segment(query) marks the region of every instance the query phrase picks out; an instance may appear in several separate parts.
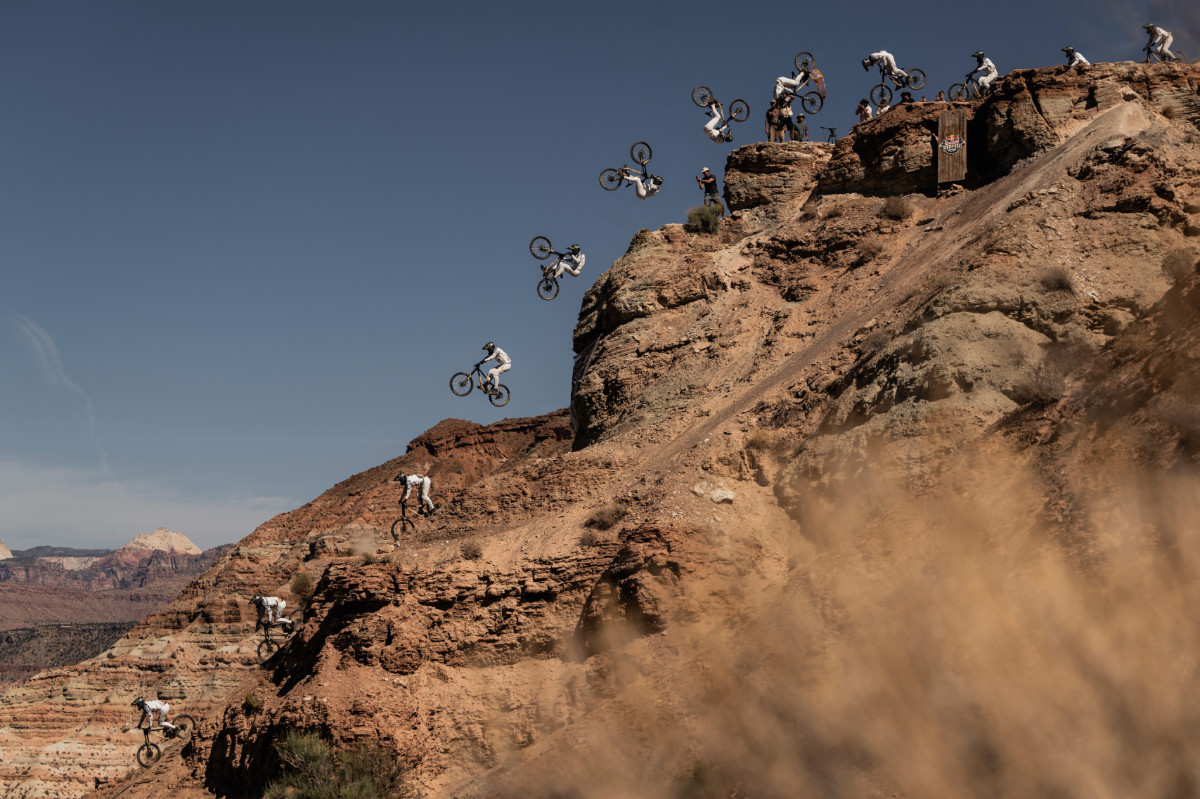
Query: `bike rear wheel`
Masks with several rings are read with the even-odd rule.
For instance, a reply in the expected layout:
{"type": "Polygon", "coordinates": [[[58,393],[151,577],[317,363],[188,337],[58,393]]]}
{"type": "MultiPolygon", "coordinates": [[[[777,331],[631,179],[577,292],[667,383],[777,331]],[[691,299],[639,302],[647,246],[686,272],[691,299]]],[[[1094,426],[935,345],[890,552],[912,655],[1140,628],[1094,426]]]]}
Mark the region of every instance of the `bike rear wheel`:
{"type": "Polygon", "coordinates": [[[531,241],[529,247],[531,253],[535,259],[541,260],[545,260],[553,254],[550,240],[543,236],[536,236],[531,241]]]}
{"type": "Polygon", "coordinates": [[[797,71],[806,72],[811,71],[815,66],[815,58],[810,52],[802,51],[795,55],[794,64],[797,71]]]}
{"type": "Polygon", "coordinates": [[[540,298],[547,301],[552,300],[556,297],[559,292],[559,284],[555,278],[545,277],[538,282],[537,289],[537,293],[540,298]]]}
{"type": "Polygon", "coordinates": [[[471,374],[464,372],[458,372],[453,375],[450,381],[450,386],[453,393],[457,396],[466,396],[471,393],[474,386],[471,374]]]}
{"type": "Polygon", "coordinates": [[[290,612],[287,616],[291,626],[291,630],[288,632],[294,632],[297,627],[301,624],[303,617],[303,610],[297,609],[290,612]]]}
{"type": "Polygon", "coordinates": [[[872,88],[869,95],[871,102],[877,107],[890,104],[893,94],[892,89],[881,82],[872,88]]]}
{"type": "Polygon", "coordinates": [[[268,638],[260,643],[257,650],[258,663],[263,663],[279,650],[279,644],[272,639],[268,638]]]}
{"type": "Polygon", "coordinates": [[[502,384],[498,384],[495,390],[489,396],[489,400],[495,407],[504,407],[509,401],[510,397],[510,393],[508,388],[502,384]]]}
{"type": "Polygon", "coordinates": [[[1174,53],[1174,60],[1177,62],[1186,64],[1189,63],[1188,57],[1183,51],[1175,50],[1174,53]]]}
{"type": "Polygon", "coordinates": [[[623,179],[619,171],[611,168],[602,171],[599,178],[601,186],[606,190],[612,191],[617,189],[622,185],[623,179]]]}
{"type": "Polygon", "coordinates": [[[148,768],[158,761],[161,756],[161,751],[158,746],[150,742],[146,742],[136,751],[136,761],[144,768],[148,768]]]}
{"type": "Polygon", "coordinates": [[[708,87],[702,85],[698,85],[693,89],[692,96],[693,101],[697,106],[706,107],[711,104],[714,100],[712,92],[708,87]]]}
{"type": "Polygon", "coordinates": [[[908,77],[906,83],[909,88],[918,90],[922,88],[926,85],[927,79],[923,70],[914,68],[907,73],[908,77]]]}
{"type": "Polygon", "coordinates": [[[194,733],[196,725],[194,718],[185,714],[176,716],[173,722],[176,729],[173,737],[184,743],[189,742],[194,733]]]}
{"type": "Polygon", "coordinates": [[[801,99],[801,103],[805,112],[809,114],[816,114],[822,109],[824,100],[817,91],[806,93],[801,99]]]}
{"type": "Polygon", "coordinates": [[[652,159],[652,149],[645,141],[638,141],[633,144],[630,151],[631,157],[638,163],[644,166],[652,159]]]}
{"type": "Polygon", "coordinates": [[[748,119],[750,110],[747,102],[741,99],[737,99],[731,104],[729,118],[734,121],[742,122],[748,119]]]}

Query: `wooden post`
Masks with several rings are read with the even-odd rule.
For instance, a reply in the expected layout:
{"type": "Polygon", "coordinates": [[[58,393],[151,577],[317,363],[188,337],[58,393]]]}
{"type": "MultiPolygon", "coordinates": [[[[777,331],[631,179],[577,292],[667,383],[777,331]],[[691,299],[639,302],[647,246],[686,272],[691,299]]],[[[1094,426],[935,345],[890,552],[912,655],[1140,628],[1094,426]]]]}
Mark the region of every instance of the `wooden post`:
{"type": "Polygon", "coordinates": [[[967,174],[966,108],[957,108],[940,113],[939,119],[938,150],[938,182],[943,183],[963,180],[967,174]]]}

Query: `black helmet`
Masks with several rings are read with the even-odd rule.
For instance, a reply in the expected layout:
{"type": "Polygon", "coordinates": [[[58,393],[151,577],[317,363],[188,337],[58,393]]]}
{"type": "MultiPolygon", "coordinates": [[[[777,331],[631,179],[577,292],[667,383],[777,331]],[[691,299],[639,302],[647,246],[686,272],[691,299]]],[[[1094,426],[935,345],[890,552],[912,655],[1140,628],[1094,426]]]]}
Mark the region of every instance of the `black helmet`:
{"type": "Polygon", "coordinates": [[[663,182],[663,177],[656,175],[651,175],[650,178],[653,181],[660,184],[663,182]]]}
{"type": "Polygon", "coordinates": [[[972,54],[974,58],[981,59],[985,57],[984,52],[981,50],[972,54]]]}
{"type": "Polygon", "coordinates": [[[492,354],[496,347],[495,343],[490,341],[481,348],[485,350],[490,354],[492,354]]]}
{"type": "Polygon", "coordinates": [[[1074,48],[1070,46],[1068,46],[1061,49],[1064,53],[1071,54],[1075,52],[1074,48]]]}
{"type": "Polygon", "coordinates": [[[1147,22],[1143,27],[1143,28],[1148,30],[1152,29],[1156,27],[1153,23],[1147,22]]]}
{"type": "Polygon", "coordinates": [[[140,709],[144,706],[145,702],[143,698],[137,697],[130,705],[140,709]]]}
{"type": "Polygon", "coordinates": [[[260,596],[256,594],[251,600],[251,604],[252,604],[256,605],[260,603],[262,599],[261,596],[260,596]]]}
{"type": "Polygon", "coordinates": [[[568,247],[568,250],[572,253],[576,253],[576,254],[580,252],[581,248],[579,244],[573,244],[568,247]]]}
{"type": "Polygon", "coordinates": [[[870,63],[870,58],[864,58],[861,62],[864,71],[869,71],[870,63]]]}

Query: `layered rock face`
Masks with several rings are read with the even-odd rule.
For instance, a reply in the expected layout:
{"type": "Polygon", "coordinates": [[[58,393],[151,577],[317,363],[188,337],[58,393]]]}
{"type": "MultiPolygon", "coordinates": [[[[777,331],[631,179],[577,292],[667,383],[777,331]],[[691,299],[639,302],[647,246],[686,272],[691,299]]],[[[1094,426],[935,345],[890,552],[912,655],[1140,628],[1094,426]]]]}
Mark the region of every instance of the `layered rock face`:
{"type": "Polygon", "coordinates": [[[13,557],[12,551],[6,546],[2,540],[0,540],[0,560],[8,559],[13,557]]]}
{"type": "Polygon", "coordinates": [[[1129,796],[1148,783],[1169,792],[1197,784],[1188,741],[1200,712],[1187,687],[1200,662],[1200,639],[1186,622],[1200,560],[1187,528],[1200,430],[1195,380],[1200,141],[1192,120],[1198,98],[1171,89],[1200,82],[1200,69],[1113,64],[1072,77],[1057,68],[1009,75],[993,99],[972,108],[970,179],[941,193],[930,183],[937,104],[895,111],[837,144],[748,145],[731,156],[725,187],[735,218],[715,237],[671,227],[636,233],[629,249],[586,294],[573,338],[583,371],[573,391],[574,437],[565,411],[483,427],[450,419],[414,441],[404,456],[350,478],[307,505],[263,524],[179,597],[91,663],[33,678],[0,702],[0,779],[32,785],[34,795],[81,795],[86,775],[123,773],[138,738],[112,735],[130,691],[156,692],[203,718],[199,739],[142,777],[101,787],[98,796],[256,796],[278,763],[271,743],[288,727],[315,729],[339,744],[378,743],[412,766],[411,782],[427,796],[863,796],[1074,795],[1080,785],[1129,796]],[[301,570],[318,578],[299,631],[262,669],[254,666],[250,593],[276,592],[294,604],[289,580],[301,570]],[[396,472],[425,471],[446,499],[443,510],[396,540],[396,472]],[[1177,486],[1127,517],[1115,483],[1168,485],[1177,486]],[[1126,472],[1087,468],[1123,460],[1126,472]]]}

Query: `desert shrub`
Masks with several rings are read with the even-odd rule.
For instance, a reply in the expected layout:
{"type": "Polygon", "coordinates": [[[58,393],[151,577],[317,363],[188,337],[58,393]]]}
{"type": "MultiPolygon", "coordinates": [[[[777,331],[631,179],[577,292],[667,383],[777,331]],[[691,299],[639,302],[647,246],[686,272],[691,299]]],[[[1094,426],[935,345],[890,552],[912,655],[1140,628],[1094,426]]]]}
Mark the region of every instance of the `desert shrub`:
{"type": "Polygon", "coordinates": [[[251,692],[247,692],[244,697],[241,706],[245,715],[250,715],[259,712],[263,706],[261,701],[251,692]]]}
{"type": "Polygon", "coordinates": [[[908,197],[899,195],[895,195],[887,198],[878,211],[878,216],[885,218],[896,220],[903,220],[912,216],[915,211],[915,207],[912,201],[908,197]]]}
{"type": "Polygon", "coordinates": [[[842,216],[844,212],[843,208],[839,205],[827,204],[822,204],[821,211],[824,219],[835,219],[842,216]]]}
{"type": "Polygon", "coordinates": [[[478,560],[483,556],[482,547],[479,541],[475,539],[471,539],[462,543],[461,548],[461,553],[464,558],[471,560],[478,560]]]}
{"type": "Polygon", "coordinates": [[[1165,255],[1162,262],[1163,272],[1175,283],[1179,282],[1196,271],[1198,264],[1197,255],[1195,251],[1185,248],[1173,250],[1165,255]]]}
{"type": "Polygon", "coordinates": [[[307,604],[314,592],[315,588],[315,581],[312,574],[306,571],[300,571],[295,574],[291,581],[291,591],[300,604],[307,604]]]}
{"type": "Polygon", "coordinates": [[[362,565],[372,565],[379,562],[379,558],[373,553],[362,553],[362,565]]]}
{"type": "Polygon", "coordinates": [[[614,526],[627,514],[628,510],[623,504],[613,502],[596,509],[585,523],[585,527],[603,530],[608,530],[614,526]]]}
{"type": "Polygon", "coordinates": [[[884,248],[882,241],[878,238],[870,238],[859,241],[855,248],[858,255],[858,265],[862,265],[871,262],[883,252],[884,248]]]}
{"type": "Polygon", "coordinates": [[[1177,115],[1177,109],[1173,106],[1165,106],[1161,108],[1161,115],[1168,119],[1175,119],[1177,115]]]}
{"type": "Polygon", "coordinates": [[[405,781],[407,766],[391,753],[378,746],[358,746],[338,753],[316,733],[289,730],[285,738],[275,743],[275,749],[284,772],[267,786],[263,799],[365,799],[408,796],[412,793],[405,781]]]}
{"type": "Polygon", "coordinates": [[[874,353],[879,351],[891,341],[892,337],[889,333],[883,330],[874,330],[865,336],[860,346],[860,351],[864,353],[874,353]]]}
{"type": "Polygon", "coordinates": [[[718,232],[723,214],[723,210],[720,206],[710,205],[690,208],[688,212],[686,225],[689,230],[698,231],[708,234],[714,234],[718,232]]]}
{"type": "Polygon", "coordinates": [[[1075,286],[1074,279],[1071,272],[1067,267],[1061,265],[1048,268],[1041,276],[1040,281],[1043,287],[1049,291],[1066,291],[1071,293],[1075,293],[1075,286]]]}

